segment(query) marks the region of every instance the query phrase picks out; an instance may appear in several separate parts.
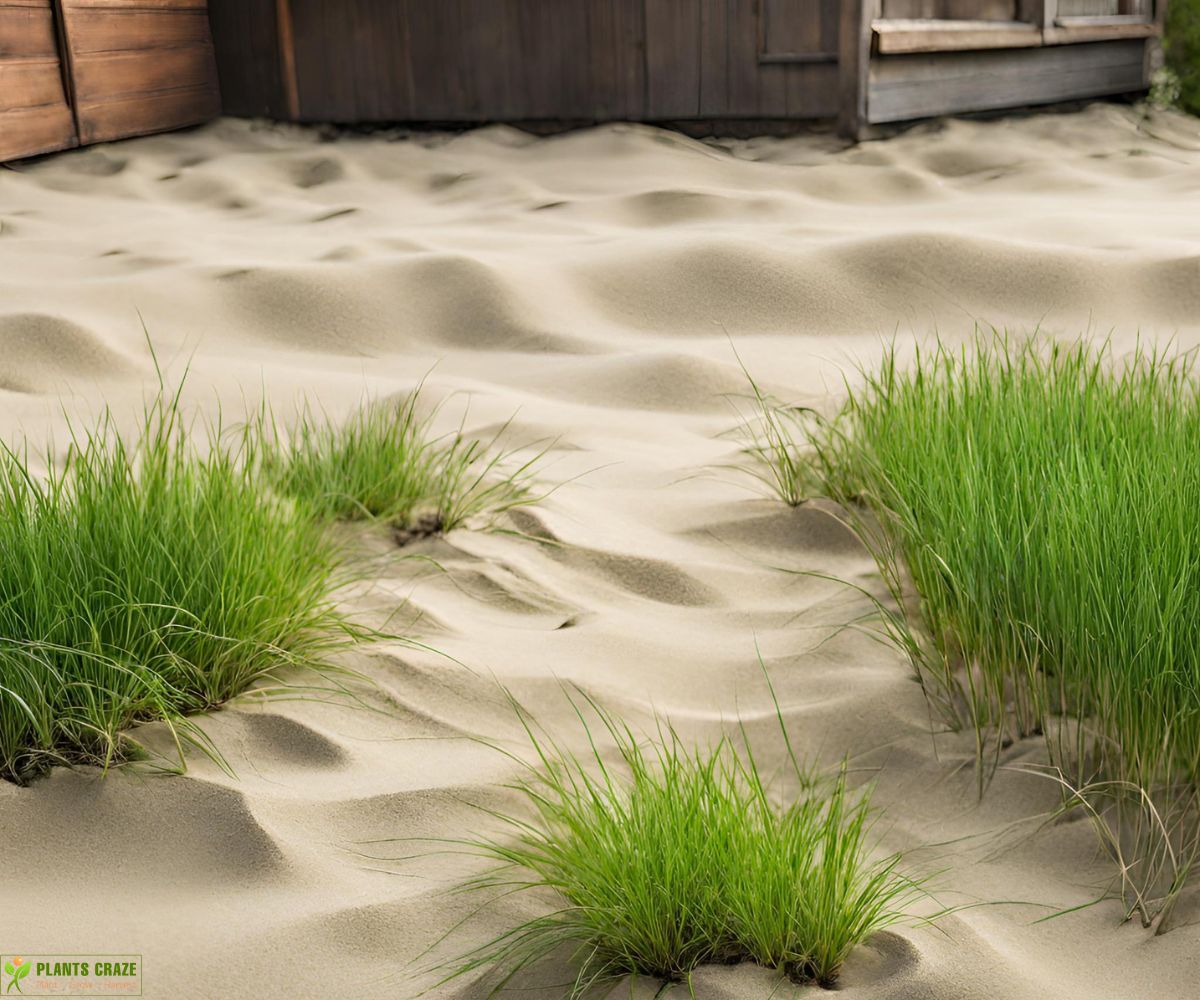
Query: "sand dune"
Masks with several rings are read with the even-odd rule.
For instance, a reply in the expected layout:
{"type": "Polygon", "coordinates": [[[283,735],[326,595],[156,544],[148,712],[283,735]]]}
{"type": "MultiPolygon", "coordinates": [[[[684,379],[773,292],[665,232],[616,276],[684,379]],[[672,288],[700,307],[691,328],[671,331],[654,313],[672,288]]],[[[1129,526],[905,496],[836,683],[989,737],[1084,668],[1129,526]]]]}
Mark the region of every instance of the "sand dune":
{"type": "MultiPolygon", "coordinates": [[[[329,143],[315,131],[238,122],[67,153],[0,173],[0,437],[38,442],[107,402],[130,422],[155,374],[142,323],[171,379],[190,365],[188,403],[233,414],[264,392],[281,411],[306,396],[338,416],[368,395],[406,392],[428,372],[433,397],[452,397],[441,419],[483,430],[518,414],[506,440],[550,449],[546,478],[569,483],[510,526],[562,544],[465,531],[417,546],[442,564],[389,561],[376,590],[347,600],[371,616],[395,612],[443,655],[382,643],[350,658],[379,684],[378,712],[312,701],[230,707],[204,724],[236,775],[197,755],[186,777],[60,771],[26,789],[0,784],[0,943],[32,952],[141,952],[148,998],[408,997],[430,982],[408,964],[474,905],[444,892],[463,864],[447,857],[397,863],[369,859],[413,853],[382,838],[454,837],[482,822],[470,803],[505,804],[512,765],[471,738],[516,739],[498,681],[571,739],[560,682],[573,682],[641,725],[667,712],[687,735],[710,740],[739,711],[764,749],[774,725],[754,646],[760,644],[799,751],[827,762],[849,752],[888,810],[878,829],[888,850],[942,844],[917,856],[946,872],[944,902],[1018,901],[961,911],[937,930],[906,929],[880,936],[847,965],[842,993],[858,1000],[1085,1000],[1196,996],[1200,931],[1189,925],[1157,938],[1123,925],[1111,903],[1034,926],[1036,917],[1087,901],[1105,872],[1085,823],[1059,824],[1029,839],[1007,829],[1054,806],[1050,783],[1006,770],[977,804],[967,741],[930,738],[927,706],[902,657],[858,633],[830,631],[864,609],[844,588],[779,567],[870,581],[871,563],[844,530],[813,506],[792,511],[755,496],[728,466],[738,459],[729,396],[745,386],[729,341],[769,388],[797,402],[833,406],[844,374],[894,336],[905,349],[932,330],[964,338],[976,321],[1057,332],[1200,341],[1200,124],[1182,117],[1098,104],[1078,113],[927,126],[846,151],[825,136],[704,143],[642,126],[613,126],[538,140],[504,127],[457,135],[345,137],[329,143]]],[[[767,998],[779,985],[759,969],[704,970],[700,998],[767,998]]],[[[462,948],[479,942],[528,901],[467,922],[455,939],[462,948]]],[[[1010,761],[1038,760],[1039,746],[1015,746],[1010,761]]],[[[482,996],[462,982],[432,995],[482,996]]]]}

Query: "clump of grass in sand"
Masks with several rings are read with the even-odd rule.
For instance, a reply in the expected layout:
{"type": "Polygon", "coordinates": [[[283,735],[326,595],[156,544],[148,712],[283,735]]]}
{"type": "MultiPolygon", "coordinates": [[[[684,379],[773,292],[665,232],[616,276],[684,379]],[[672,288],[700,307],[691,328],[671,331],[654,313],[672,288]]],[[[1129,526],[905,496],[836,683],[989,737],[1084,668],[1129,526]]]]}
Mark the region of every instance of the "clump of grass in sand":
{"type": "Polygon", "coordinates": [[[0,777],[22,782],[54,762],[109,765],[140,753],[126,729],[139,721],[167,721],[177,736],[204,745],[203,736],[182,717],[217,705],[291,665],[314,665],[331,649],[356,634],[335,611],[329,595],[338,581],[338,560],[313,516],[295,504],[268,500],[242,439],[230,445],[211,427],[201,450],[180,413],[179,395],[161,394],[148,406],[140,438],[128,440],[107,416],[90,432],[75,436],[64,463],[42,478],[29,472],[26,453],[0,453],[0,777]]]}
{"type": "Polygon", "coordinates": [[[470,892],[533,892],[545,901],[546,913],[511,929],[451,965],[450,979],[491,969],[499,992],[518,974],[551,958],[573,955],[575,973],[565,995],[574,998],[627,974],[684,982],[702,964],[753,961],[796,980],[831,985],[853,947],[884,928],[909,919],[908,908],[927,897],[921,882],[901,873],[899,856],[872,859],[868,797],[849,790],[844,772],[827,781],[801,767],[788,744],[788,784],[798,800],[780,804],[751,750],[727,738],[708,750],[691,747],[665,722],[653,741],[640,740],[630,728],[590,701],[574,706],[591,751],[581,757],[570,752],[521,714],[536,757],[528,780],[516,786],[529,805],[529,816],[499,815],[511,836],[463,841],[458,848],[497,864],[463,886],[470,892]],[[598,749],[605,739],[613,745],[615,757],[598,749]]]}
{"type": "Polygon", "coordinates": [[[1020,737],[1044,733],[1072,799],[1088,811],[1117,860],[1128,913],[1163,925],[1200,852],[1200,649],[1195,638],[1200,606],[1200,416],[1192,357],[1138,350],[1117,359],[1109,347],[1016,342],[994,333],[959,351],[939,344],[904,366],[893,349],[851,394],[842,415],[813,434],[815,468],[873,554],[900,611],[884,609],[886,630],[911,655],[930,695],[950,718],[975,729],[980,759],[997,763],[1002,748],[1020,737]]]}
{"type": "Polygon", "coordinates": [[[419,390],[397,401],[374,401],[354,413],[347,422],[337,425],[305,406],[289,436],[259,428],[264,444],[264,465],[274,485],[284,495],[299,498],[324,517],[348,520],[377,519],[395,526],[403,537],[448,531],[477,516],[492,516],[537,500],[531,490],[533,472],[542,452],[522,462],[496,446],[499,435],[488,441],[470,439],[461,429],[439,437],[432,426],[437,411],[423,417],[418,410],[419,390]]]}

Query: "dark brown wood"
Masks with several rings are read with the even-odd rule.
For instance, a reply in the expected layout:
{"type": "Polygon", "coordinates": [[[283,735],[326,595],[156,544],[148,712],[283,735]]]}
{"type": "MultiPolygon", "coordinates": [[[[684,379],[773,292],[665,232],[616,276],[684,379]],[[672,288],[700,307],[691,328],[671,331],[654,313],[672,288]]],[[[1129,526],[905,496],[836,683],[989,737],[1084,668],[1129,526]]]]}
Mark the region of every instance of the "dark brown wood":
{"type": "Polygon", "coordinates": [[[266,116],[294,120],[298,115],[289,104],[285,90],[280,48],[280,33],[277,18],[278,0],[238,0],[231,2],[212,1],[209,5],[209,18],[223,107],[226,113],[243,116],[266,116]]]}
{"type": "Polygon", "coordinates": [[[288,112],[289,117],[295,119],[299,117],[300,110],[297,73],[295,59],[295,42],[290,0],[276,0],[277,51],[279,60],[279,69],[283,96],[288,112]]]}
{"type": "Polygon", "coordinates": [[[77,130],[81,142],[93,143],[201,123],[220,113],[220,98],[205,0],[59,0],[77,130]]]}
{"type": "Polygon", "coordinates": [[[700,6],[692,0],[646,0],[645,7],[646,34],[645,39],[648,117],[662,120],[699,118],[700,114],[700,59],[701,15],[700,6]]]}
{"type": "MultiPolygon", "coordinates": [[[[583,122],[620,119],[653,121],[806,119],[838,117],[846,134],[858,135],[870,121],[868,81],[873,63],[921,52],[1003,47],[1002,53],[1078,40],[1055,26],[1055,0],[209,0],[227,110],[320,122],[583,122]],[[929,18],[928,26],[882,26],[880,50],[873,51],[872,23],[886,12],[890,18],[929,18]]],[[[901,86],[904,73],[913,68],[916,89],[928,86],[914,64],[894,64],[879,77],[884,90],[901,86]]],[[[1028,86],[996,85],[1001,106],[1039,85],[1037,72],[1028,86]]],[[[1111,69],[1096,64],[1095,94],[1112,92],[1111,69]]],[[[1071,88],[1087,91],[1087,58],[1071,88]]],[[[1090,25],[1092,35],[1125,30],[1125,26],[1090,25]]],[[[1063,90],[1052,72],[1045,80],[1048,95],[1063,90]]],[[[1110,0],[1131,9],[1147,0],[1110,0]]]]}
{"type": "Polygon", "coordinates": [[[55,14],[49,0],[0,0],[0,161],[49,152],[77,145],[75,126],[64,87],[62,66],[58,48],[55,14]]]}

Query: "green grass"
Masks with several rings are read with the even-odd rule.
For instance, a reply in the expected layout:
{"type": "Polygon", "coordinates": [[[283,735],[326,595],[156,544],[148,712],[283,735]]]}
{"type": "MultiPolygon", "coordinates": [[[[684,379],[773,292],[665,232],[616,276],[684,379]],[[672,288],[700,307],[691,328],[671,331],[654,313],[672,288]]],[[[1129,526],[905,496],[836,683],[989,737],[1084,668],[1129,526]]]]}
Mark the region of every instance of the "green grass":
{"type": "Polygon", "coordinates": [[[467,437],[461,429],[438,437],[431,428],[437,412],[419,415],[419,390],[397,401],[377,401],[360,408],[344,424],[335,424],[306,406],[287,435],[276,432],[273,422],[262,421],[265,465],[275,488],[284,495],[299,498],[325,517],[348,520],[377,519],[416,535],[451,530],[474,518],[489,518],[537,499],[530,490],[534,469],[544,452],[522,461],[496,446],[500,434],[485,442],[467,437]]]}
{"type": "Polygon", "coordinates": [[[178,396],[160,394],[148,407],[140,436],[129,441],[106,416],[89,432],[76,435],[65,460],[44,477],[32,476],[25,452],[0,453],[0,777],[22,782],[54,763],[110,765],[141,753],[128,728],[140,722],[167,721],[179,741],[203,742],[203,736],[183,716],[211,708],[294,665],[316,666],[330,650],[358,634],[335,610],[329,594],[339,582],[338,558],[311,512],[294,503],[270,499],[246,454],[254,448],[245,434],[231,443],[215,427],[198,436],[181,415],[178,396]]]}
{"type": "Polygon", "coordinates": [[[1178,81],[1179,99],[1180,106],[1193,114],[1200,114],[1200,0],[1170,0],[1165,37],[1165,50],[1167,65],[1178,81]]]}
{"type": "Polygon", "coordinates": [[[734,353],[749,385],[749,394],[738,397],[734,405],[740,420],[734,431],[742,444],[742,452],[751,462],[736,467],[737,471],[749,476],[760,493],[780,499],[790,506],[798,506],[808,499],[819,484],[814,474],[812,457],[802,445],[807,438],[816,415],[810,408],[783,403],[765,391],[742,362],[735,349],[734,353]]]}
{"type": "Polygon", "coordinates": [[[823,493],[841,502],[892,592],[891,605],[880,604],[886,633],[911,655],[926,690],[945,716],[974,730],[984,774],[1013,740],[1043,734],[1075,802],[1088,810],[1120,865],[1119,879],[1130,914],[1162,926],[1200,851],[1200,642],[1200,413],[1191,357],[1139,350],[1117,358],[1107,346],[1010,341],[999,335],[982,335],[962,351],[938,345],[902,365],[893,349],[851,394],[843,413],[794,446],[810,448],[823,493]]]}
{"type": "Polygon", "coordinates": [[[909,907],[928,898],[921,882],[902,873],[899,856],[873,858],[868,795],[849,790],[844,773],[822,780],[798,763],[779,718],[789,757],[782,784],[795,799],[782,804],[750,749],[748,740],[725,739],[710,749],[689,747],[669,724],[660,723],[656,739],[647,741],[591,701],[572,702],[591,750],[580,757],[568,751],[521,713],[535,755],[528,780],[515,786],[529,807],[523,815],[492,814],[507,830],[506,836],[466,840],[458,848],[495,864],[463,888],[487,894],[534,893],[546,912],[513,928],[451,965],[449,979],[491,969],[497,991],[526,969],[572,955],[575,971],[565,994],[573,999],[626,974],[683,982],[702,964],[753,961],[796,980],[832,985],[852,948],[880,930],[909,919],[909,907]]]}

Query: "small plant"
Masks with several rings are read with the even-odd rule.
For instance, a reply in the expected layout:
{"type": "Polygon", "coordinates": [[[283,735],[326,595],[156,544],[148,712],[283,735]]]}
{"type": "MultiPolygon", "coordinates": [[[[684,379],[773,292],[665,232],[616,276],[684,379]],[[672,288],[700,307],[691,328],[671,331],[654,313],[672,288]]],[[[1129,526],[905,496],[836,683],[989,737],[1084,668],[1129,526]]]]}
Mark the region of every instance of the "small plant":
{"type": "Polygon", "coordinates": [[[1175,99],[1183,109],[1194,114],[1200,114],[1200,0],[1170,0],[1165,36],[1165,52],[1168,71],[1175,77],[1175,99]]]}
{"type": "Polygon", "coordinates": [[[894,600],[894,608],[879,602],[885,634],[905,650],[943,716],[974,730],[983,775],[1012,741],[1033,735],[1045,738],[1069,803],[1086,809],[1120,866],[1119,877],[1128,912],[1162,928],[1200,853],[1200,650],[1194,635],[1200,616],[1200,411],[1192,357],[1137,350],[1118,360],[1109,347],[1011,340],[995,332],[959,351],[939,344],[902,367],[893,352],[854,389],[841,417],[818,428],[812,440],[815,470],[873,555],[894,600]]]}
{"type": "Polygon", "coordinates": [[[776,498],[793,507],[799,506],[819,491],[820,484],[813,472],[812,457],[807,448],[812,426],[819,421],[818,415],[810,408],[783,403],[765,391],[738,357],[738,361],[746,378],[750,391],[748,395],[737,397],[735,408],[741,420],[735,432],[743,444],[742,452],[750,461],[749,467],[741,466],[736,470],[749,476],[764,495],[776,498]]]}
{"type": "Polygon", "coordinates": [[[479,515],[492,516],[535,501],[531,488],[533,470],[544,451],[522,462],[497,447],[500,432],[488,442],[469,439],[461,429],[440,437],[431,430],[436,411],[427,416],[419,415],[419,390],[395,402],[371,402],[338,426],[305,406],[287,438],[264,419],[257,430],[263,445],[263,464],[273,484],[283,495],[298,498],[321,516],[346,520],[377,519],[393,525],[401,539],[449,530],[479,515]]]}
{"type": "Polygon", "coordinates": [[[643,742],[624,724],[587,698],[573,704],[591,751],[581,757],[564,749],[517,707],[536,757],[528,780],[515,786],[530,807],[528,816],[499,816],[511,836],[466,840],[454,848],[496,863],[461,888],[474,893],[530,892],[544,900],[546,912],[513,928],[449,966],[448,980],[487,969],[496,975],[495,993],[522,971],[568,952],[577,967],[567,995],[574,999],[613,979],[629,974],[683,982],[702,964],[753,961],[800,981],[831,985],[852,949],[878,931],[910,918],[908,907],[927,898],[922,881],[903,874],[899,856],[871,859],[869,796],[849,790],[845,771],[823,780],[796,760],[779,716],[788,755],[787,782],[797,801],[780,804],[750,748],[725,738],[711,749],[690,748],[668,723],[660,722],[656,739],[643,742]],[[600,751],[601,740],[612,743],[613,756],[600,751]]]}
{"type": "Polygon", "coordinates": [[[148,405],[140,437],[130,443],[106,415],[91,431],[73,438],[65,462],[41,479],[32,474],[25,454],[10,450],[0,453],[0,777],[21,782],[53,763],[111,764],[140,754],[140,747],[125,730],[140,722],[165,721],[179,738],[204,744],[202,735],[183,716],[209,709],[271,678],[288,665],[317,666],[327,652],[358,634],[335,610],[330,594],[339,581],[338,558],[310,513],[294,503],[271,500],[255,474],[246,437],[228,444],[217,427],[210,427],[201,450],[181,414],[179,395],[162,393],[148,405]]]}

